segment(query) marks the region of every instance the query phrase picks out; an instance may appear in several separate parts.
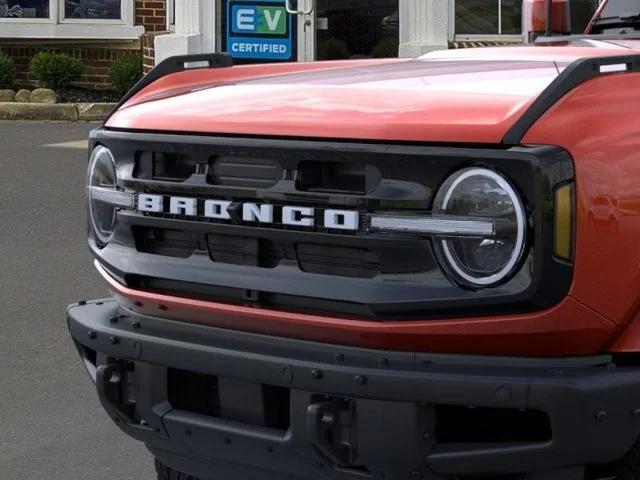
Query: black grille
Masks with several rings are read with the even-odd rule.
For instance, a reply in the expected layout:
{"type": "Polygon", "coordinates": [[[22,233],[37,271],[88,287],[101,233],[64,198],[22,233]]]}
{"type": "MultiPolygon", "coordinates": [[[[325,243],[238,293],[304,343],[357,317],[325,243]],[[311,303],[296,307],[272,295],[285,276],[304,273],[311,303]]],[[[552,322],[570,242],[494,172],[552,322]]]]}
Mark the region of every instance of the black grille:
{"type": "Polygon", "coordinates": [[[208,183],[215,185],[219,185],[260,189],[270,188],[283,178],[284,171],[280,165],[274,161],[262,159],[225,156],[217,158],[211,160],[208,178],[208,183]]]}
{"type": "Polygon", "coordinates": [[[238,265],[257,266],[263,268],[274,268],[279,265],[283,257],[281,250],[277,249],[271,241],[259,238],[251,238],[243,236],[223,235],[211,234],[207,236],[207,242],[211,259],[216,262],[238,265]]]}
{"type": "MultiPolygon", "coordinates": [[[[296,254],[300,268],[306,272],[357,278],[373,278],[381,272],[381,263],[379,257],[374,253],[366,249],[324,245],[318,244],[297,244],[296,249],[296,254]]],[[[416,264],[415,268],[419,270],[420,266],[416,264]]]]}
{"type": "Polygon", "coordinates": [[[146,180],[155,180],[173,182],[182,182],[187,180],[195,173],[198,166],[196,159],[192,156],[184,153],[148,152],[138,152],[136,156],[136,162],[134,168],[134,177],[146,180]]]}
{"type": "Polygon", "coordinates": [[[404,274],[428,272],[437,268],[429,247],[429,243],[424,241],[381,242],[364,249],[359,245],[363,242],[356,237],[333,235],[318,236],[311,232],[282,231],[278,233],[264,229],[257,229],[249,235],[201,234],[196,232],[159,229],[136,226],[133,230],[137,250],[142,253],[179,258],[187,258],[197,252],[206,253],[213,262],[234,265],[242,265],[270,269],[283,265],[287,265],[298,268],[302,272],[352,278],[373,278],[382,274],[404,274]]]}
{"type": "Polygon", "coordinates": [[[135,240],[136,248],[139,252],[171,257],[178,258],[187,258],[191,256],[198,247],[197,236],[181,231],[155,228],[132,227],[135,240]]]}
{"type": "Polygon", "coordinates": [[[143,214],[121,209],[113,241],[103,249],[92,243],[95,255],[129,286],[179,295],[289,310],[319,312],[377,320],[422,319],[469,315],[487,315],[537,311],[554,306],[566,296],[573,277],[573,267],[553,257],[553,188],[573,180],[573,163],[568,153],[555,147],[445,146],[364,142],[337,142],[297,139],[165,134],[100,129],[93,133],[93,144],[102,143],[114,153],[121,187],[132,192],[198,199],[200,209],[208,198],[229,201],[232,219],[220,221],[207,218],[170,214],[143,214]],[[432,249],[433,239],[399,232],[370,232],[365,219],[373,212],[390,213],[429,214],[436,191],[454,171],[474,166],[496,169],[510,180],[522,196],[529,222],[528,249],[518,273],[504,285],[475,291],[461,286],[445,275],[432,249]],[[328,208],[360,212],[360,230],[351,232],[324,228],[323,214],[328,208]],[[234,207],[248,203],[274,205],[274,222],[267,224],[244,222],[234,207]],[[315,227],[293,227],[280,221],[283,206],[312,207],[316,213],[315,227]]]}

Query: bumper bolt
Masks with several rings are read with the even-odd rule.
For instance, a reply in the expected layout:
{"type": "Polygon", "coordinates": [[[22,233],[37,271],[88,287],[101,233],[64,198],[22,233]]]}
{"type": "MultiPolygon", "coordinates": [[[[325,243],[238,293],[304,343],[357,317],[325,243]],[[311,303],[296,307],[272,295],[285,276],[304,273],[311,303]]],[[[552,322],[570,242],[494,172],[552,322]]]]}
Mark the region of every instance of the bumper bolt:
{"type": "Polygon", "coordinates": [[[334,357],[336,361],[340,362],[344,361],[344,354],[340,353],[337,354],[336,353],[334,357]]]}
{"type": "Polygon", "coordinates": [[[367,379],[366,377],[361,375],[357,375],[355,378],[356,383],[359,385],[363,385],[367,383],[367,379]]]}
{"type": "Polygon", "coordinates": [[[322,378],[322,372],[319,370],[314,370],[316,369],[312,370],[311,374],[314,379],[318,379],[322,378]]]}
{"type": "Polygon", "coordinates": [[[512,396],[512,392],[510,387],[505,385],[501,385],[497,387],[496,392],[496,397],[499,401],[506,402],[511,400],[512,396]]]}
{"type": "Polygon", "coordinates": [[[119,341],[118,337],[112,336],[111,336],[109,340],[112,345],[116,345],[120,342],[119,341]]]}
{"type": "Polygon", "coordinates": [[[595,416],[596,420],[600,422],[605,421],[607,416],[607,412],[603,410],[602,410],[598,412],[597,412],[595,416]]]}
{"type": "Polygon", "coordinates": [[[378,361],[378,366],[381,367],[387,367],[389,363],[389,360],[386,358],[380,358],[378,361]]]}
{"type": "Polygon", "coordinates": [[[321,420],[323,424],[328,425],[334,425],[336,422],[336,418],[334,414],[330,412],[325,412],[321,420]]]}
{"type": "Polygon", "coordinates": [[[140,329],[141,327],[141,325],[139,321],[136,321],[132,323],[132,327],[135,329],[140,329]]]}
{"type": "Polygon", "coordinates": [[[88,333],[88,337],[91,339],[96,339],[97,337],[97,333],[94,331],[89,331],[88,333]]]}
{"type": "Polygon", "coordinates": [[[115,324],[117,324],[119,320],[119,317],[117,316],[110,318],[110,323],[115,324]]]}
{"type": "Polygon", "coordinates": [[[432,438],[432,436],[430,432],[426,432],[425,434],[424,432],[423,439],[425,441],[430,441],[432,438]]]}
{"type": "Polygon", "coordinates": [[[417,470],[413,470],[411,473],[411,476],[412,480],[421,480],[423,477],[423,475],[421,471],[417,470]]]}
{"type": "Polygon", "coordinates": [[[632,414],[632,418],[636,419],[640,418],[640,408],[636,408],[638,409],[633,410],[631,416],[632,414]]]}
{"type": "Polygon", "coordinates": [[[191,430],[187,429],[186,431],[185,429],[185,435],[187,436],[191,436],[192,434],[191,430]]]}

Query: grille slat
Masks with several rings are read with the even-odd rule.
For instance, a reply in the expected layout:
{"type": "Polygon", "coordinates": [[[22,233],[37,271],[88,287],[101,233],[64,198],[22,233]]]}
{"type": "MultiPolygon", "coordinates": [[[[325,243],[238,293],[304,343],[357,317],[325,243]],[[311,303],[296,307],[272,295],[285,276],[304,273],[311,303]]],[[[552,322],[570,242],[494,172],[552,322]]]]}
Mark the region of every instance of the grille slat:
{"type": "Polygon", "coordinates": [[[223,157],[212,160],[208,180],[209,184],[254,188],[269,188],[279,181],[283,176],[283,170],[281,166],[272,161],[262,159],[246,158],[223,157]]]}

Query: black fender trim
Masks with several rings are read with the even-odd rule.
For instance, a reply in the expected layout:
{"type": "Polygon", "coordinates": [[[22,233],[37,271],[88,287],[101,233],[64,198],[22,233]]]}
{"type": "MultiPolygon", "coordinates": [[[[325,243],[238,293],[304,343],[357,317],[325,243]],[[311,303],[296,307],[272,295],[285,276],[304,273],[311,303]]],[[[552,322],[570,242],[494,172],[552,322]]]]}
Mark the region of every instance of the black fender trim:
{"type": "Polygon", "coordinates": [[[624,55],[620,56],[599,57],[580,59],[570,64],[542,93],[516,123],[512,126],[503,139],[503,144],[510,146],[520,145],[526,133],[539,119],[561,99],[581,84],[589,80],[605,75],[640,72],[640,55],[624,55]],[[618,65],[626,65],[626,70],[611,71],[609,68],[618,65]]]}
{"type": "Polygon", "coordinates": [[[212,53],[204,54],[178,56],[174,56],[166,59],[156,66],[133,86],[131,90],[127,92],[114,109],[111,115],[105,120],[105,124],[113,114],[117,111],[128,101],[134,96],[145,88],[163,77],[172,74],[190,70],[206,68],[227,68],[233,66],[233,59],[226,54],[212,53]]]}

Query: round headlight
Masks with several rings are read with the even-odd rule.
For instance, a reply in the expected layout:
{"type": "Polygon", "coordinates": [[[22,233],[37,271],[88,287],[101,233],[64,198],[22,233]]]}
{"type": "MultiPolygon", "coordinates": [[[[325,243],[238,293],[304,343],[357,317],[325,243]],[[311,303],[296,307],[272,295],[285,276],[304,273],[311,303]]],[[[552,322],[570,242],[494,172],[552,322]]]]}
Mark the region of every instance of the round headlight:
{"type": "Polygon", "coordinates": [[[508,279],[515,271],[524,252],[526,235],[526,219],[524,207],[519,196],[508,180],[494,171],[484,168],[468,168],[457,172],[447,179],[437,194],[434,205],[434,214],[452,216],[471,219],[478,218],[493,221],[496,228],[493,236],[483,237],[451,237],[434,241],[437,254],[447,271],[460,283],[474,287],[486,287],[495,285],[508,279]]]}
{"type": "Polygon", "coordinates": [[[111,191],[115,192],[117,188],[117,180],[114,157],[106,147],[98,146],[93,151],[89,162],[87,182],[87,196],[90,221],[96,238],[100,243],[105,244],[109,242],[112,238],[116,222],[117,214],[116,207],[110,202],[105,200],[109,197],[106,195],[111,191]]]}

